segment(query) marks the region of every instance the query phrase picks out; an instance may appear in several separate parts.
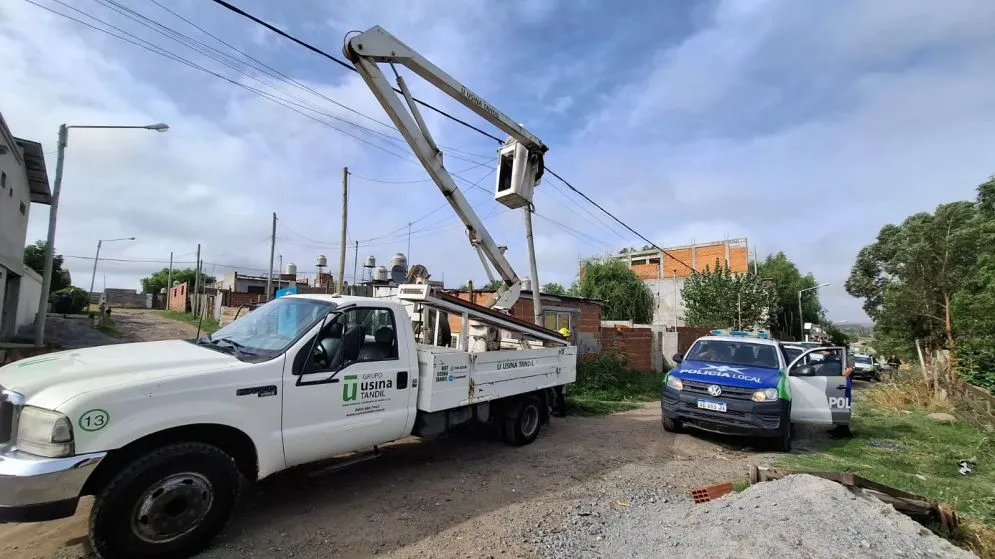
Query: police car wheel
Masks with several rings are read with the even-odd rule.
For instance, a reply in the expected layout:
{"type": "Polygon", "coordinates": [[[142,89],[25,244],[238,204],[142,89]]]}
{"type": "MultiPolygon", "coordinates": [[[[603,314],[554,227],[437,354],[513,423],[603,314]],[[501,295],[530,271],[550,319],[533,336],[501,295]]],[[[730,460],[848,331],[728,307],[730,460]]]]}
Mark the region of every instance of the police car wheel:
{"type": "Polygon", "coordinates": [[[680,433],[683,429],[683,424],[678,420],[674,420],[669,418],[664,415],[662,418],[663,429],[668,432],[675,433],[680,433]]]}

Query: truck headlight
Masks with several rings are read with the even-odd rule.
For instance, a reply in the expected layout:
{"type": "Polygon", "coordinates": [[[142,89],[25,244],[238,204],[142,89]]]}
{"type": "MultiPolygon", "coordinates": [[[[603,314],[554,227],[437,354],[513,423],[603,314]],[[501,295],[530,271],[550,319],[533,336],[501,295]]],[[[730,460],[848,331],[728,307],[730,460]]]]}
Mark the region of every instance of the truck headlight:
{"type": "Polygon", "coordinates": [[[18,449],[24,452],[41,456],[53,458],[71,456],[74,451],[72,423],[66,416],[57,412],[31,406],[27,406],[21,410],[18,421],[16,444],[18,449]]]}
{"type": "Polygon", "coordinates": [[[667,385],[672,388],[679,391],[683,390],[683,384],[680,378],[672,375],[667,376],[667,385]]]}
{"type": "Polygon", "coordinates": [[[778,399],[778,391],[772,387],[767,389],[755,391],[752,397],[753,400],[757,402],[773,401],[778,399]]]}

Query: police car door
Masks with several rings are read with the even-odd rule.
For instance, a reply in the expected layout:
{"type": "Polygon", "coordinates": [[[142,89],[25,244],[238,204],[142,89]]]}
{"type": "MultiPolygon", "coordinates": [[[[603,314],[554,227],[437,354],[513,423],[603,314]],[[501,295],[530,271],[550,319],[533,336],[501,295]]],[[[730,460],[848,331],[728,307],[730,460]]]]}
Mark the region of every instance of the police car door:
{"type": "Polygon", "coordinates": [[[841,347],[828,348],[814,348],[806,351],[792,361],[788,369],[789,384],[792,402],[791,407],[791,418],[792,422],[845,425],[850,424],[850,380],[841,373],[848,366],[846,349],[841,347]],[[829,350],[836,359],[817,360],[809,358],[810,354],[818,353],[829,350]]]}

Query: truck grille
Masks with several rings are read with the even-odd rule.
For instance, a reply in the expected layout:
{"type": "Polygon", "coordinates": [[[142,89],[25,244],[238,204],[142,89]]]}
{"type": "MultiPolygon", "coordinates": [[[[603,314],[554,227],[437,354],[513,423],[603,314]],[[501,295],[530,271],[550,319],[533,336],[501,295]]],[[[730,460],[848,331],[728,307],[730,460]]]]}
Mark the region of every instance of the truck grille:
{"type": "Polygon", "coordinates": [[[684,390],[691,393],[700,394],[707,397],[711,397],[708,393],[708,387],[714,384],[721,386],[722,392],[720,398],[744,400],[750,400],[756,389],[728,386],[717,383],[705,383],[703,382],[683,380],[684,390]]]}

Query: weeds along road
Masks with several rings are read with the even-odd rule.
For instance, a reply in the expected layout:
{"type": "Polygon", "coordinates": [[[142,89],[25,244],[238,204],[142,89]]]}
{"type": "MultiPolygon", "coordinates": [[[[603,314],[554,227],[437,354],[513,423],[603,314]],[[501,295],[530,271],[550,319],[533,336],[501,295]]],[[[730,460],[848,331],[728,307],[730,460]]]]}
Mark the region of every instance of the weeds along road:
{"type": "MultiPolygon", "coordinates": [[[[524,536],[576,498],[616,502],[612,492],[649,491],[685,492],[698,485],[745,478],[750,463],[769,463],[773,457],[744,449],[745,440],[669,434],[661,429],[659,403],[650,403],[638,410],[609,416],[555,418],[534,444],[516,449],[477,433],[465,433],[425,442],[408,440],[386,446],[380,459],[332,472],[319,466],[287,471],[246,489],[240,508],[218,540],[200,557],[221,559],[253,557],[366,557],[387,554],[393,557],[537,557],[532,541],[524,536]]],[[[89,556],[85,535],[90,502],[86,499],[74,518],[42,524],[0,525],[0,557],[77,559],[89,556]]]]}

